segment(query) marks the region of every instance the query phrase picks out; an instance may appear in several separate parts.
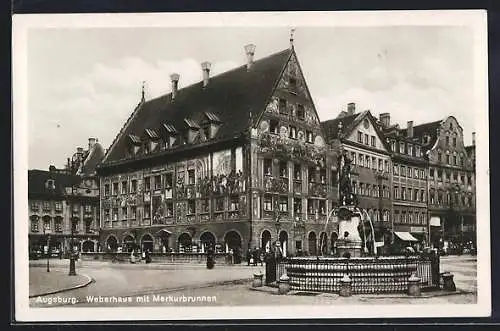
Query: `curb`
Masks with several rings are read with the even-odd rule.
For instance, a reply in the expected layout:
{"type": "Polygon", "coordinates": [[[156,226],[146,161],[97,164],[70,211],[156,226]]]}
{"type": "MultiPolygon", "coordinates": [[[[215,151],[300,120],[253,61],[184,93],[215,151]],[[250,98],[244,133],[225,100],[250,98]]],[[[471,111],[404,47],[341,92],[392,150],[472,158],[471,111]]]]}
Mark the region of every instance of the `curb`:
{"type": "Polygon", "coordinates": [[[94,281],[91,277],[85,274],[80,273],[80,275],[84,276],[88,280],[82,284],[77,285],[67,288],[60,289],[43,293],[41,294],[30,295],[29,298],[32,298],[44,296],[55,294],[72,290],[82,288],[87,286],[94,281]]]}

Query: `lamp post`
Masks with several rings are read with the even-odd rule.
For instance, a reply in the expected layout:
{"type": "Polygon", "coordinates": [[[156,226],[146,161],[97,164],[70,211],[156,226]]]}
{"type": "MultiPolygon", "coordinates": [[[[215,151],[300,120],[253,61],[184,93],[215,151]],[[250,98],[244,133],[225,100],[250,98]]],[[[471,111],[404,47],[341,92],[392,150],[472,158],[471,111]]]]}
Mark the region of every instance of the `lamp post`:
{"type": "MultiPolygon", "coordinates": [[[[74,238],[75,222],[73,214],[74,212],[74,205],[75,187],[75,183],[73,182],[74,178],[71,178],[71,185],[70,206],[70,217],[71,223],[70,221],[71,229],[70,250],[70,260],[69,271],[68,275],[71,276],[76,276],[76,268],[74,248],[74,238]]],[[[72,171],[70,176],[74,176],[72,171]]]]}
{"type": "Polygon", "coordinates": [[[50,272],[49,258],[50,258],[50,236],[51,230],[45,228],[45,223],[44,226],[44,234],[47,234],[47,258],[46,271],[49,272],[50,272]]]}

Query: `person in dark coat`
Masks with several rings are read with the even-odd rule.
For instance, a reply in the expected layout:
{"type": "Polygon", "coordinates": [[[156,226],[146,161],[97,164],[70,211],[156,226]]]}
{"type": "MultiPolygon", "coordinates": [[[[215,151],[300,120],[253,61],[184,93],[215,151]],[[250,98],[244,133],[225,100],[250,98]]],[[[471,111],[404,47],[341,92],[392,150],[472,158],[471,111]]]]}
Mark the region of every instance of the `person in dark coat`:
{"type": "Polygon", "coordinates": [[[214,251],[213,247],[209,247],[209,248],[207,251],[207,260],[206,265],[207,269],[212,269],[214,266],[214,260],[215,258],[214,251]]]}
{"type": "Polygon", "coordinates": [[[256,249],[254,249],[252,253],[253,261],[253,265],[256,266],[257,266],[257,263],[259,259],[259,251],[256,249]]]}

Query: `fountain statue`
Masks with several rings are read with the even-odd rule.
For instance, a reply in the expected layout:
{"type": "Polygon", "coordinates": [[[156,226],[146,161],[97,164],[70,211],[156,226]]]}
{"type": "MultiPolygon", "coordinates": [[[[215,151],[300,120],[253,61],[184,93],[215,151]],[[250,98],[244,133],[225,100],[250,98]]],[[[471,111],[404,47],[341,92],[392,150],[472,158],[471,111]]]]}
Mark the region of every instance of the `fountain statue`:
{"type": "Polygon", "coordinates": [[[358,200],[352,189],[350,169],[351,169],[351,161],[347,156],[346,152],[344,150],[339,159],[339,206],[337,211],[338,225],[338,230],[339,236],[337,242],[337,253],[341,256],[359,257],[362,253],[362,240],[359,233],[358,228],[363,218],[361,211],[358,207],[358,200]]]}

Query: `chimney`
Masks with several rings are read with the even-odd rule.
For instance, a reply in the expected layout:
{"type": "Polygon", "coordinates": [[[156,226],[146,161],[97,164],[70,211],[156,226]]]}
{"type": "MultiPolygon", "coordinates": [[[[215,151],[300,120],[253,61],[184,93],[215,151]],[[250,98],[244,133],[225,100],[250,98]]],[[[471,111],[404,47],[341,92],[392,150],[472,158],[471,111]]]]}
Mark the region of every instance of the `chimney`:
{"type": "Polygon", "coordinates": [[[382,125],[384,128],[388,128],[390,125],[390,113],[380,113],[379,115],[379,119],[382,124],[382,125]]]}
{"type": "Polygon", "coordinates": [[[89,138],[88,141],[88,147],[90,151],[94,146],[97,141],[97,139],[95,138],[89,138]]]}
{"type": "Polygon", "coordinates": [[[211,63],[206,61],[204,62],[202,62],[201,65],[203,73],[203,87],[205,87],[208,85],[210,69],[211,69],[211,63]]]}
{"type": "Polygon", "coordinates": [[[256,46],[253,44],[249,44],[245,46],[244,45],[245,52],[247,56],[247,70],[251,70],[250,69],[254,61],[254,55],[256,46]]]}
{"type": "Polygon", "coordinates": [[[77,153],[82,154],[83,152],[83,148],[81,147],[77,147],[77,153]]]}
{"type": "Polygon", "coordinates": [[[472,145],[474,145],[475,147],[476,141],[476,132],[473,132],[472,135],[472,145]]]}
{"type": "Polygon", "coordinates": [[[349,115],[353,115],[355,112],[356,107],[355,103],[352,102],[347,104],[347,114],[349,115]]]}
{"type": "Polygon", "coordinates": [[[171,83],[171,97],[172,101],[175,100],[178,90],[178,83],[180,76],[179,74],[175,73],[174,73],[170,75],[171,83]]]}
{"type": "Polygon", "coordinates": [[[413,121],[408,121],[407,124],[407,137],[409,138],[413,138],[413,121]]]}

